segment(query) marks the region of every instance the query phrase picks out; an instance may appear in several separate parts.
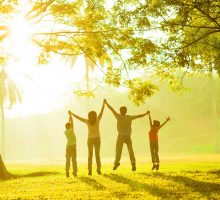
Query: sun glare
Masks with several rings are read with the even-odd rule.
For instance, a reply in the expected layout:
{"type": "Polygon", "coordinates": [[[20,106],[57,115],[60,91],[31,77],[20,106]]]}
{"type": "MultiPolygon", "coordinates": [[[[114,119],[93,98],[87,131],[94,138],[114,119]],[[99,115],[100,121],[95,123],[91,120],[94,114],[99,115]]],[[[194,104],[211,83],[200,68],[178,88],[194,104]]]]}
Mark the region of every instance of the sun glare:
{"type": "Polygon", "coordinates": [[[10,35],[11,39],[15,40],[22,41],[30,40],[32,35],[34,31],[34,27],[27,21],[22,17],[19,16],[14,18],[10,21],[9,22],[8,26],[9,26],[10,35]]]}
{"type": "Polygon", "coordinates": [[[9,28],[10,34],[4,41],[3,45],[7,52],[9,58],[6,69],[9,75],[18,85],[22,92],[22,104],[16,104],[11,110],[7,110],[6,114],[9,117],[25,116],[30,114],[47,113],[63,107],[69,99],[73,97],[74,84],[78,83],[84,79],[84,66],[85,64],[79,56],[73,68],[68,67],[68,64],[60,57],[52,55],[50,64],[42,66],[39,66],[37,62],[41,49],[34,44],[32,40],[33,34],[39,31],[39,26],[36,27],[28,22],[25,18],[20,15],[17,15],[7,23],[9,28]]]}

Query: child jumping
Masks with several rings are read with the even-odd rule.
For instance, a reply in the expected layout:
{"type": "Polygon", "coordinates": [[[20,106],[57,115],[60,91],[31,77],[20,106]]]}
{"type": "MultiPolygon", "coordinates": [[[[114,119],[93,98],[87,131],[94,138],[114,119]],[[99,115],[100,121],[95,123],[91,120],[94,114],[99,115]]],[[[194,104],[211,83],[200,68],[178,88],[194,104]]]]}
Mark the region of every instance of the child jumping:
{"type": "Polygon", "coordinates": [[[66,152],[66,175],[67,179],[69,177],[70,163],[70,159],[72,158],[73,175],[76,177],[77,175],[77,169],[76,152],[76,138],[74,133],[73,120],[71,115],[69,112],[69,120],[67,124],[66,122],[65,128],[66,126],[65,134],[67,139],[66,152]]]}
{"type": "Polygon", "coordinates": [[[151,116],[149,112],[149,117],[150,127],[149,136],[150,146],[152,162],[153,163],[152,170],[157,169],[155,170],[159,170],[159,157],[158,153],[159,149],[158,142],[158,131],[170,120],[169,116],[164,123],[160,125],[160,122],[156,120],[153,120],[153,124],[152,121],[151,116]]]}

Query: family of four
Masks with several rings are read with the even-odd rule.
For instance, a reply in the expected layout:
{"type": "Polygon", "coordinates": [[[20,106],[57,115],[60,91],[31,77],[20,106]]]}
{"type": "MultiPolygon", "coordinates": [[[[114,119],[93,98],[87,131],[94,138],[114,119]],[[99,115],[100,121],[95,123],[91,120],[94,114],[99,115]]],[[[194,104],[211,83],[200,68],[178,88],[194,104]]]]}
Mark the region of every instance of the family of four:
{"type": "Polygon", "coordinates": [[[76,148],[76,138],[74,132],[74,126],[72,116],[83,122],[87,125],[88,129],[88,139],[87,143],[88,147],[88,175],[92,175],[92,166],[93,148],[95,151],[95,155],[97,167],[97,173],[101,174],[100,148],[101,141],[100,140],[100,130],[99,126],[103,113],[105,105],[110,109],[117,120],[117,124],[118,136],[116,146],[116,153],[114,165],[113,170],[116,170],[120,165],[120,161],[124,142],[127,146],[132,167],[132,171],[136,171],[136,162],[132,145],[131,134],[132,131],[131,126],[133,120],[139,118],[149,115],[150,126],[151,128],[149,133],[150,147],[153,165],[152,170],[154,169],[159,170],[158,141],[158,132],[160,128],[170,120],[169,116],[166,121],[161,125],[159,121],[155,120],[152,122],[151,116],[149,111],[143,114],[131,116],[132,115],[127,115],[127,108],[124,106],[120,108],[120,113],[116,112],[109,104],[106,100],[103,100],[103,104],[100,113],[98,114],[94,111],[88,112],[88,119],[85,119],[69,111],[69,122],[64,126],[66,127],[65,134],[67,139],[66,154],[66,176],[69,177],[70,163],[72,159],[73,175],[77,177],[77,171],[76,148]]]}

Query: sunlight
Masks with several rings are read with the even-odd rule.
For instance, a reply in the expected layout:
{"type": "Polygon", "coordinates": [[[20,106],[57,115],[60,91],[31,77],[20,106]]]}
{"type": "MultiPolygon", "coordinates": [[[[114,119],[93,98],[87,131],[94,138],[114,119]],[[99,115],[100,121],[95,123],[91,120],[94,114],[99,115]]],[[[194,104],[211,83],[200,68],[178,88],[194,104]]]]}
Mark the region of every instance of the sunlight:
{"type": "Polygon", "coordinates": [[[22,103],[14,105],[13,109],[9,109],[6,111],[6,115],[11,118],[29,115],[29,114],[48,113],[64,107],[68,101],[72,100],[74,87],[78,86],[80,81],[81,83],[84,78],[85,68],[84,60],[79,56],[71,69],[69,65],[61,56],[57,56],[52,55],[50,64],[40,66],[38,63],[38,57],[41,51],[41,49],[35,45],[32,39],[33,34],[39,31],[39,26],[36,26],[30,23],[21,15],[17,14],[7,22],[11,34],[5,40],[3,44],[8,50],[7,54],[10,59],[8,60],[6,69],[11,79],[14,80],[21,90],[22,94],[22,103]]]}
{"type": "Polygon", "coordinates": [[[9,28],[10,34],[11,39],[15,41],[25,41],[30,40],[32,35],[34,32],[34,28],[29,22],[24,19],[24,17],[18,15],[11,20],[10,20],[8,24],[9,28]]]}
{"type": "Polygon", "coordinates": [[[82,73],[83,73],[82,67],[80,58],[76,63],[76,66],[72,69],[63,61],[59,58],[55,58],[51,64],[43,66],[34,65],[29,57],[29,61],[25,63],[25,60],[21,60],[17,63],[13,62],[8,68],[8,72],[12,79],[20,86],[22,93],[22,97],[23,99],[22,104],[16,104],[11,110],[7,110],[8,117],[12,117],[25,116],[31,114],[48,113],[53,111],[62,109],[66,104],[74,99],[73,91],[83,79],[82,73]]]}

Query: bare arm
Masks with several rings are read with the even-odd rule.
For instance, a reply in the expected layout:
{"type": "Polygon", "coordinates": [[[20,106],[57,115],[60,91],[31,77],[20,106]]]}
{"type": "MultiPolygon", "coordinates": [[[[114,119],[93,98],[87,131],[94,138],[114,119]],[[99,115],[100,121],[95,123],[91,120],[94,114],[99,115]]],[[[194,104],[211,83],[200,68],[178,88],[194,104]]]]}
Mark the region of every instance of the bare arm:
{"type": "Polygon", "coordinates": [[[87,123],[87,119],[83,119],[85,118],[79,117],[79,116],[75,114],[70,111],[69,110],[69,114],[70,114],[82,122],[87,123]]]}
{"type": "Polygon", "coordinates": [[[117,118],[119,115],[108,103],[106,100],[106,103],[107,107],[111,110],[115,117],[117,118]]]}
{"type": "Polygon", "coordinates": [[[152,127],[152,119],[150,114],[149,112],[149,117],[150,127],[152,127]]]}
{"type": "Polygon", "coordinates": [[[102,117],[105,105],[105,102],[107,101],[103,100],[103,102],[101,110],[98,116],[99,121],[102,117]]]}
{"type": "Polygon", "coordinates": [[[69,123],[71,124],[71,128],[73,128],[73,120],[71,115],[69,113],[69,123]]]}
{"type": "Polygon", "coordinates": [[[163,124],[161,124],[160,128],[162,128],[170,119],[170,118],[169,116],[163,124]]]}
{"type": "Polygon", "coordinates": [[[138,115],[132,116],[132,120],[144,117],[145,116],[150,113],[149,112],[148,110],[146,113],[138,115]]]}

